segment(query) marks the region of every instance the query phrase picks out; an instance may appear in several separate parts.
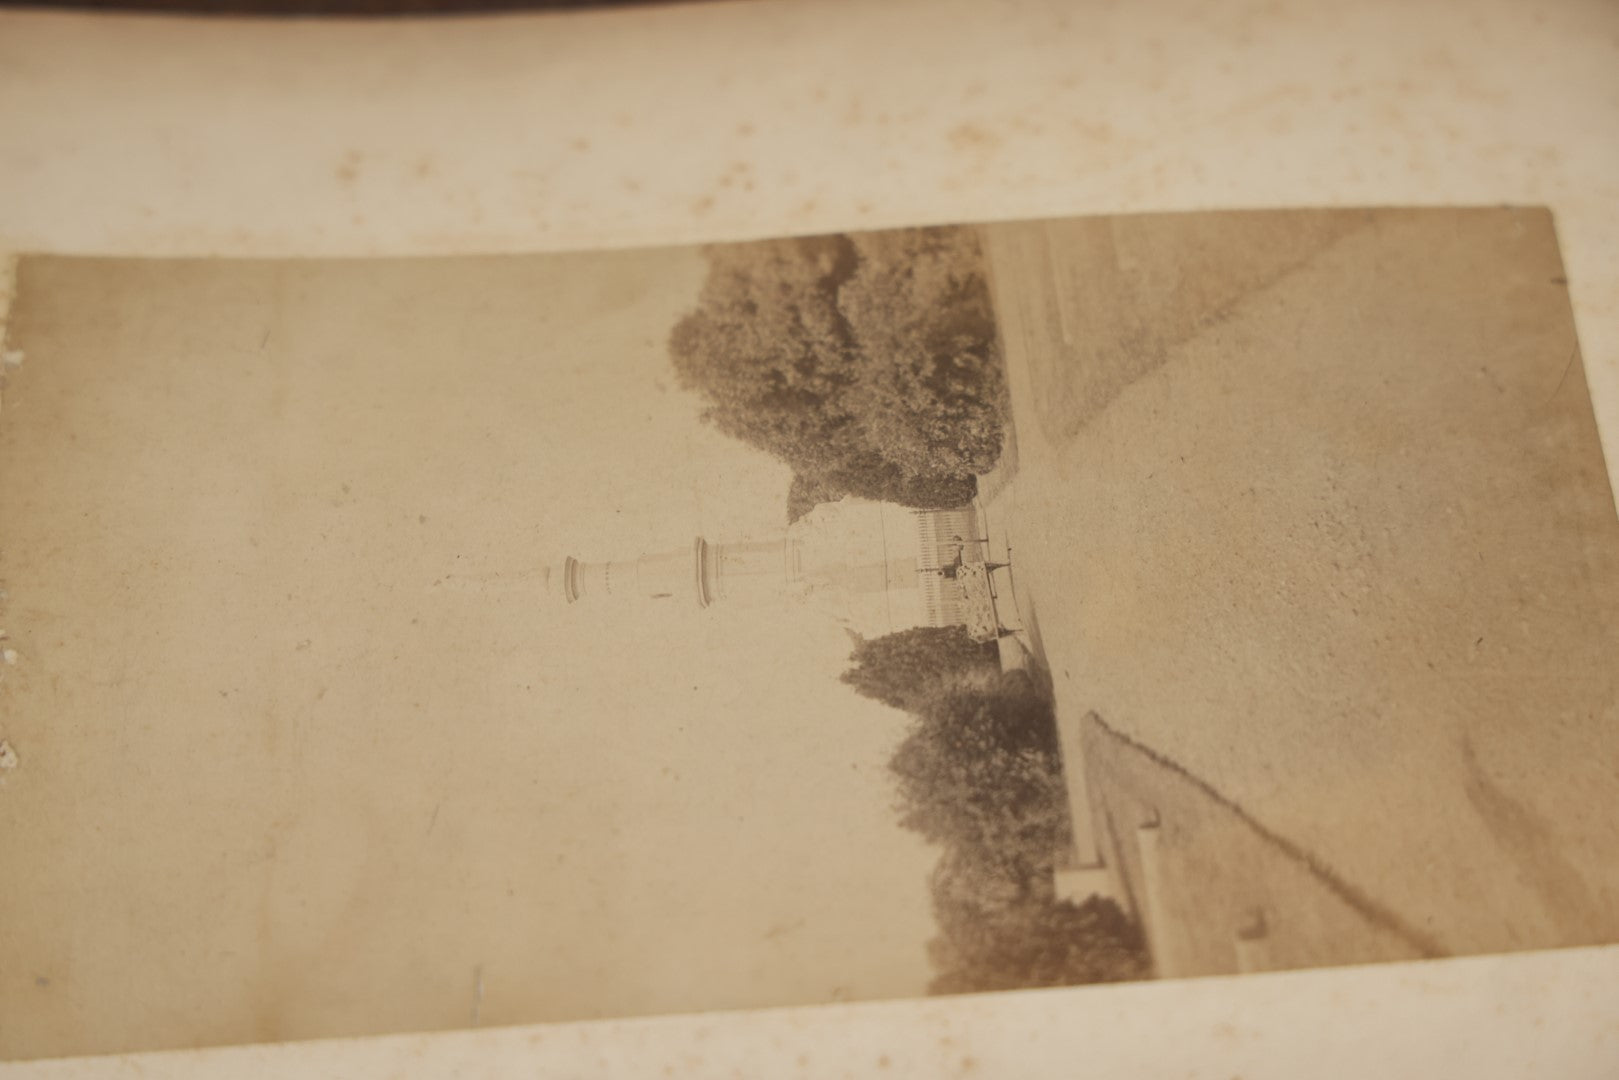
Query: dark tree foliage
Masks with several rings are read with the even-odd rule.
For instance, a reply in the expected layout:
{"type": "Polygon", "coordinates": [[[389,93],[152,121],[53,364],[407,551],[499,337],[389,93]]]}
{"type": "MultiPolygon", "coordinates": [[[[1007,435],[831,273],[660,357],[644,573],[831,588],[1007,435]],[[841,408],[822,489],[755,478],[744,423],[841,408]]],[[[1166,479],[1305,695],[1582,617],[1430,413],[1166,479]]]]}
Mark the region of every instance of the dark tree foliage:
{"type": "Polygon", "coordinates": [[[1071,842],[1068,808],[1051,707],[1024,672],[1012,672],[987,689],[947,692],[931,699],[890,763],[899,787],[902,822],[945,849],[931,883],[938,934],[929,944],[930,958],[937,974],[929,989],[936,993],[969,992],[1143,978],[1149,965],[1140,932],[1114,901],[1093,896],[1078,904],[1054,896],[1053,871],[1057,851],[1071,842]]]}
{"type": "Polygon", "coordinates": [[[940,627],[924,626],[859,641],[850,656],[851,666],[841,679],[863,695],[910,712],[920,711],[927,699],[954,685],[1000,674],[995,644],[975,642],[961,626],[940,627]]]}
{"type": "Polygon", "coordinates": [[[670,353],[680,383],[706,397],[705,417],[721,430],[783,459],[795,472],[788,513],[795,518],[815,503],[851,494],[918,507],[955,507],[973,498],[976,474],[993,466],[1001,444],[1005,391],[991,306],[975,235],[968,229],[950,228],[864,235],[799,238],[717,247],[706,252],[710,268],[697,306],[671,332],[670,353]]]}
{"type": "Polygon", "coordinates": [[[890,760],[901,823],[943,849],[931,883],[938,934],[928,947],[936,975],[930,989],[937,994],[1133,979],[1147,975],[1148,959],[1139,930],[1114,901],[1093,896],[1078,904],[1055,898],[1053,873],[1058,851],[1073,840],[1053,707],[1036,682],[1024,671],[1001,673],[990,650],[970,640],[963,629],[929,627],[857,642],[844,680],[863,694],[911,712],[912,725],[890,760]]]}
{"type": "Polygon", "coordinates": [[[850,387],[852,410],[862,418],[868,438],[909,475],[934,479],[988,471],[999,457],[1002,440],[1003,381],[993,310],[975,233],[963,228],[935,228],[857,235],[851,239],[860,258],[855,275],[839,289],[839,306],[863,355],[874,361],[871,374],[850,387]]]}
{"type": "Polygon", "coordinates": [[[1003,867],[954,850],[943,856],[931,880],[934,912],[940,933],[929,943],[930,959],[937,974],[929,987],[932,993],[957,993],[1116,981],[1145,977],[1148,966],[1140,931],[1114,901],[1093,896],[1078,904],[1054,898],[1048,885],[1037,887],[1034,879],[1014,877],[1003,867]]]}
{"type": "Polygon", "coordinates": [[[794,522],[808,513],[821,503],[835,501],[845,493],[835,488],[823,478],[810,478],[800,475],[795,475],[789,486],[788,499],[788,524],[794,522]]]}
{"type": "Polygon", "coordinates": [[[987,687],[950,690],[928,699],[916,715],[916,722],[889,762],[896,783],[902,824],[945,848],[999,853],[1031,873],[1050,868],[1057,848],[1069,840],[1067,801],[1050,706],[1023,672],[1011,672],[987,687]]]}

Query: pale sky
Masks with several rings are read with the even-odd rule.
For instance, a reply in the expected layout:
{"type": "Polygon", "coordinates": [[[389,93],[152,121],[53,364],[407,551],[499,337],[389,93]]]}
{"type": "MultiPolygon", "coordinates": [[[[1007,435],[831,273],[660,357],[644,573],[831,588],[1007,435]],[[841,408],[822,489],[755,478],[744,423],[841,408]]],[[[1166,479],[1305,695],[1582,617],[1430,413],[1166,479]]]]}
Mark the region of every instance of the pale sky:
{"type": "Polygon", "coordinates": [[[12,336],[29,358],[9,384],[0,436],[0,566],[11,595],[6,625],[22,658],[4,689],[9,736],[27,760],[0,802],[0,864],[29,868],[0,894],[0,1012],[29,1016],[41,1042],[90,1049],[315,1035],[902,995],[925,988],[930,850],[896,826],[884,767],[905,720],[837,683],[850,646],[842,629],[811,612],[562,602],[540,584],[546,563],[624,557],[709,539],[770,535],[784,526],[787,469],[699,424],[697,398],[676,389],[663,345],[670,325],[694,300],[704,268],[695,251],[442,261],[289,263],[24,261],[12,336]]]}

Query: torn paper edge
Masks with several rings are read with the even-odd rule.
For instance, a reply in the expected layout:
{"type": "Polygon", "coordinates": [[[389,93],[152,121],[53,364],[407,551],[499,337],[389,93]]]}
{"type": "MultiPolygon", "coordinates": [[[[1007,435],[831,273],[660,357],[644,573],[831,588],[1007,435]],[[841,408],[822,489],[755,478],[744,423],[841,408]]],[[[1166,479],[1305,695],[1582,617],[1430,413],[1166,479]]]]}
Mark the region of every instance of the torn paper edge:
{"type": "Polygon", "coordinates": [[[23,352],[11,347],[9,341],[9,317],[17,289],[17,273],[19,257],[13,253],[0,252],[0,409],[3,409],[3,395],[8,373],[23,363],[23,352]]]}
{"type": "MultiPolygon", "coordinates": [[[[8,374],[22,363],[22,351],[11,348],[9,341],[9,317],[17,289],[18,255],[0,251],[0,411],[3,411],[4,392],[8,374]]],[[[3,686],[5,670],[17,662],[18,654],[10,645],[9,634],[0,629],[0,695],[4,694],[3,686]]],[[[6,739],[0,737],[0,771],[9,772],[18,766],[17,752],[6,739]]],[[[0,581],[0,615],[5,611],[6,593],[0,581]]]]}

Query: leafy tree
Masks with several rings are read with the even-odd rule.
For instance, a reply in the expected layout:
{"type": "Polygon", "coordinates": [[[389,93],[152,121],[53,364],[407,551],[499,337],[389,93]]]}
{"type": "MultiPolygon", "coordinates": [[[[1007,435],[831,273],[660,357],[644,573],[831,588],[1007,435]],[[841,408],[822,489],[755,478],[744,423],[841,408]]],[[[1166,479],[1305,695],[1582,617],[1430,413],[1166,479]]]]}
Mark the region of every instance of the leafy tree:
{"type": "Polygon", "coordinates": [[[838,406],[839,391],[852,379],[853,339],[836,303],[837,288],[854,273],[855,249],[846,237],[832,236],[721,246],[706,251],[710,269],[696,309],[681,320],[671,333],[670,350],[678,378],[709,399],[705,416],[725,432],[791,460],[802,459],[824,467],[826,454],[837,454],[840,445],[824,441],[851,426],[851,418],[838,406]]]}
{"type": "Polygon", "coordinates": [[[795,475],[790,484],[788,494],[788,524],[796,521],[822,503],[837,501],[843,493],[824,477],[808,477],[801,475],[795,475]]]}
{"type": "Polygon", "coordinates": [[[888,459],[916,477],[942,477],[986,471],[994,465],[1001,449],[1004,387],[993,309],[975,234],[963,228],[933,228],[861,234],[851,238],[859,259],[854,275],[840,287],[838,301],[859,351],[874,361],[868,376],[851,385],[850,410],[862,419],[866,435],[888,459]]]}
{"type": "Polygon", "coordinates": [[[725,433],[774,454],[792,466],[796,476],[788,498],[790,519],[815,504],[851,494],[918,507],[957,506],[969,501],[977,489],[974,474],[993,466],[1001,444],[1004,391],[991,308],[975,234],[960,228],[787,239],[718,247],[708,250],[709,271],[696,307],[671,332],[670,353],[679,382],[706,398],[705,417],[725,433]]]}
{"type": "Polygon", "coordinates": [[[1027,875],[1050,871],[1055,851],[1070,839],[1067,802],[1051,708],[1023,671],[1007,673],[989,687],[948,690],[926,700],[911,730],[893,754],[889,766],[896,783],[901,824],[950,849],[992,852],[1027,875]]]}
{"type": "Polygon", "coordinates": [[[1069,813],[1052,704],[1026,671],[1000,673],[960,628],[924,628],[857,643],[845,680],[863,693],[911,711],[912,726],[890,760],[901,823],[943,849],[930,883],[938,935],[928,944],[936,994],[1121,980],[1145,976],[1149,965],[1140,931],[1114,901],[1093,896],[1078,904],[1055,897],[1053,872],[1058,850],[1072,842],[1069,813]]]}
{"type": "Polygon", "coordinates": [[[930,959],[937,973],[929,989],[935,993],[971,992],[1126,980],[1146,976],[1149,963],[1139,929],[1112,900],[1093,896],[1078,904],[1053,897],[1048,877],[1030,878],[1009,875],[1002,865],[983,861],[971,850],[946,852],[930,880],[935,918],[941,932],[929,943],[930,959]]]}
{"type": "Polygon", "coordinates": [[[863,695],[908,712],[919,710],[928,698],[952,686],[975,680],[980,681],[1000,673],[994,644],[975,642],[961,626],[937,627],[925,626],[858,641],[850,657],[852,666],[841,679],[863,695]]]}

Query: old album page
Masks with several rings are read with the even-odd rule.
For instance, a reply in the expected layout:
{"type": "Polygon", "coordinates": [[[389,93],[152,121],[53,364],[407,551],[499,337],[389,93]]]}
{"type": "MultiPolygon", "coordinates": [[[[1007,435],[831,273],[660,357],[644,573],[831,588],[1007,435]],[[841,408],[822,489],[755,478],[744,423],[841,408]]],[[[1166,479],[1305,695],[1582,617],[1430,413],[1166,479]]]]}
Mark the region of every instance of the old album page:
{"type": "MultiPolygon", "coordinates": [[[[1073,1011],[1175,984],[1241,996],[1288,973],[1418,979],[1471,958],[1619,944],[1619,523],[1571,295],[1567,221],[1536,201],[1400,208],[1364,203],[1328,207],[1124,210],[867,222],[786,221],[761,234],[507,246],[503,252],[265,250],[262,244],[10,245],[0,412],[0,1057],[14,1061],[518,1026],[702,1014],[917,1000],[963,1011],[1030,999],[1073,1011]]],[[[431,155],[383,164],[353,149],[334,157],[332,184],[356,187],[375,169],[436,170],[431,155]]],[[[982,1051],[946,1044],[941,1070],[973,1073],[982,1051]]],[[[767,166],[742,160],[718,190],[743,193],[767,166]]],[[[897,1047],[864,1064],[906,1065],[897,1047]]]]}

